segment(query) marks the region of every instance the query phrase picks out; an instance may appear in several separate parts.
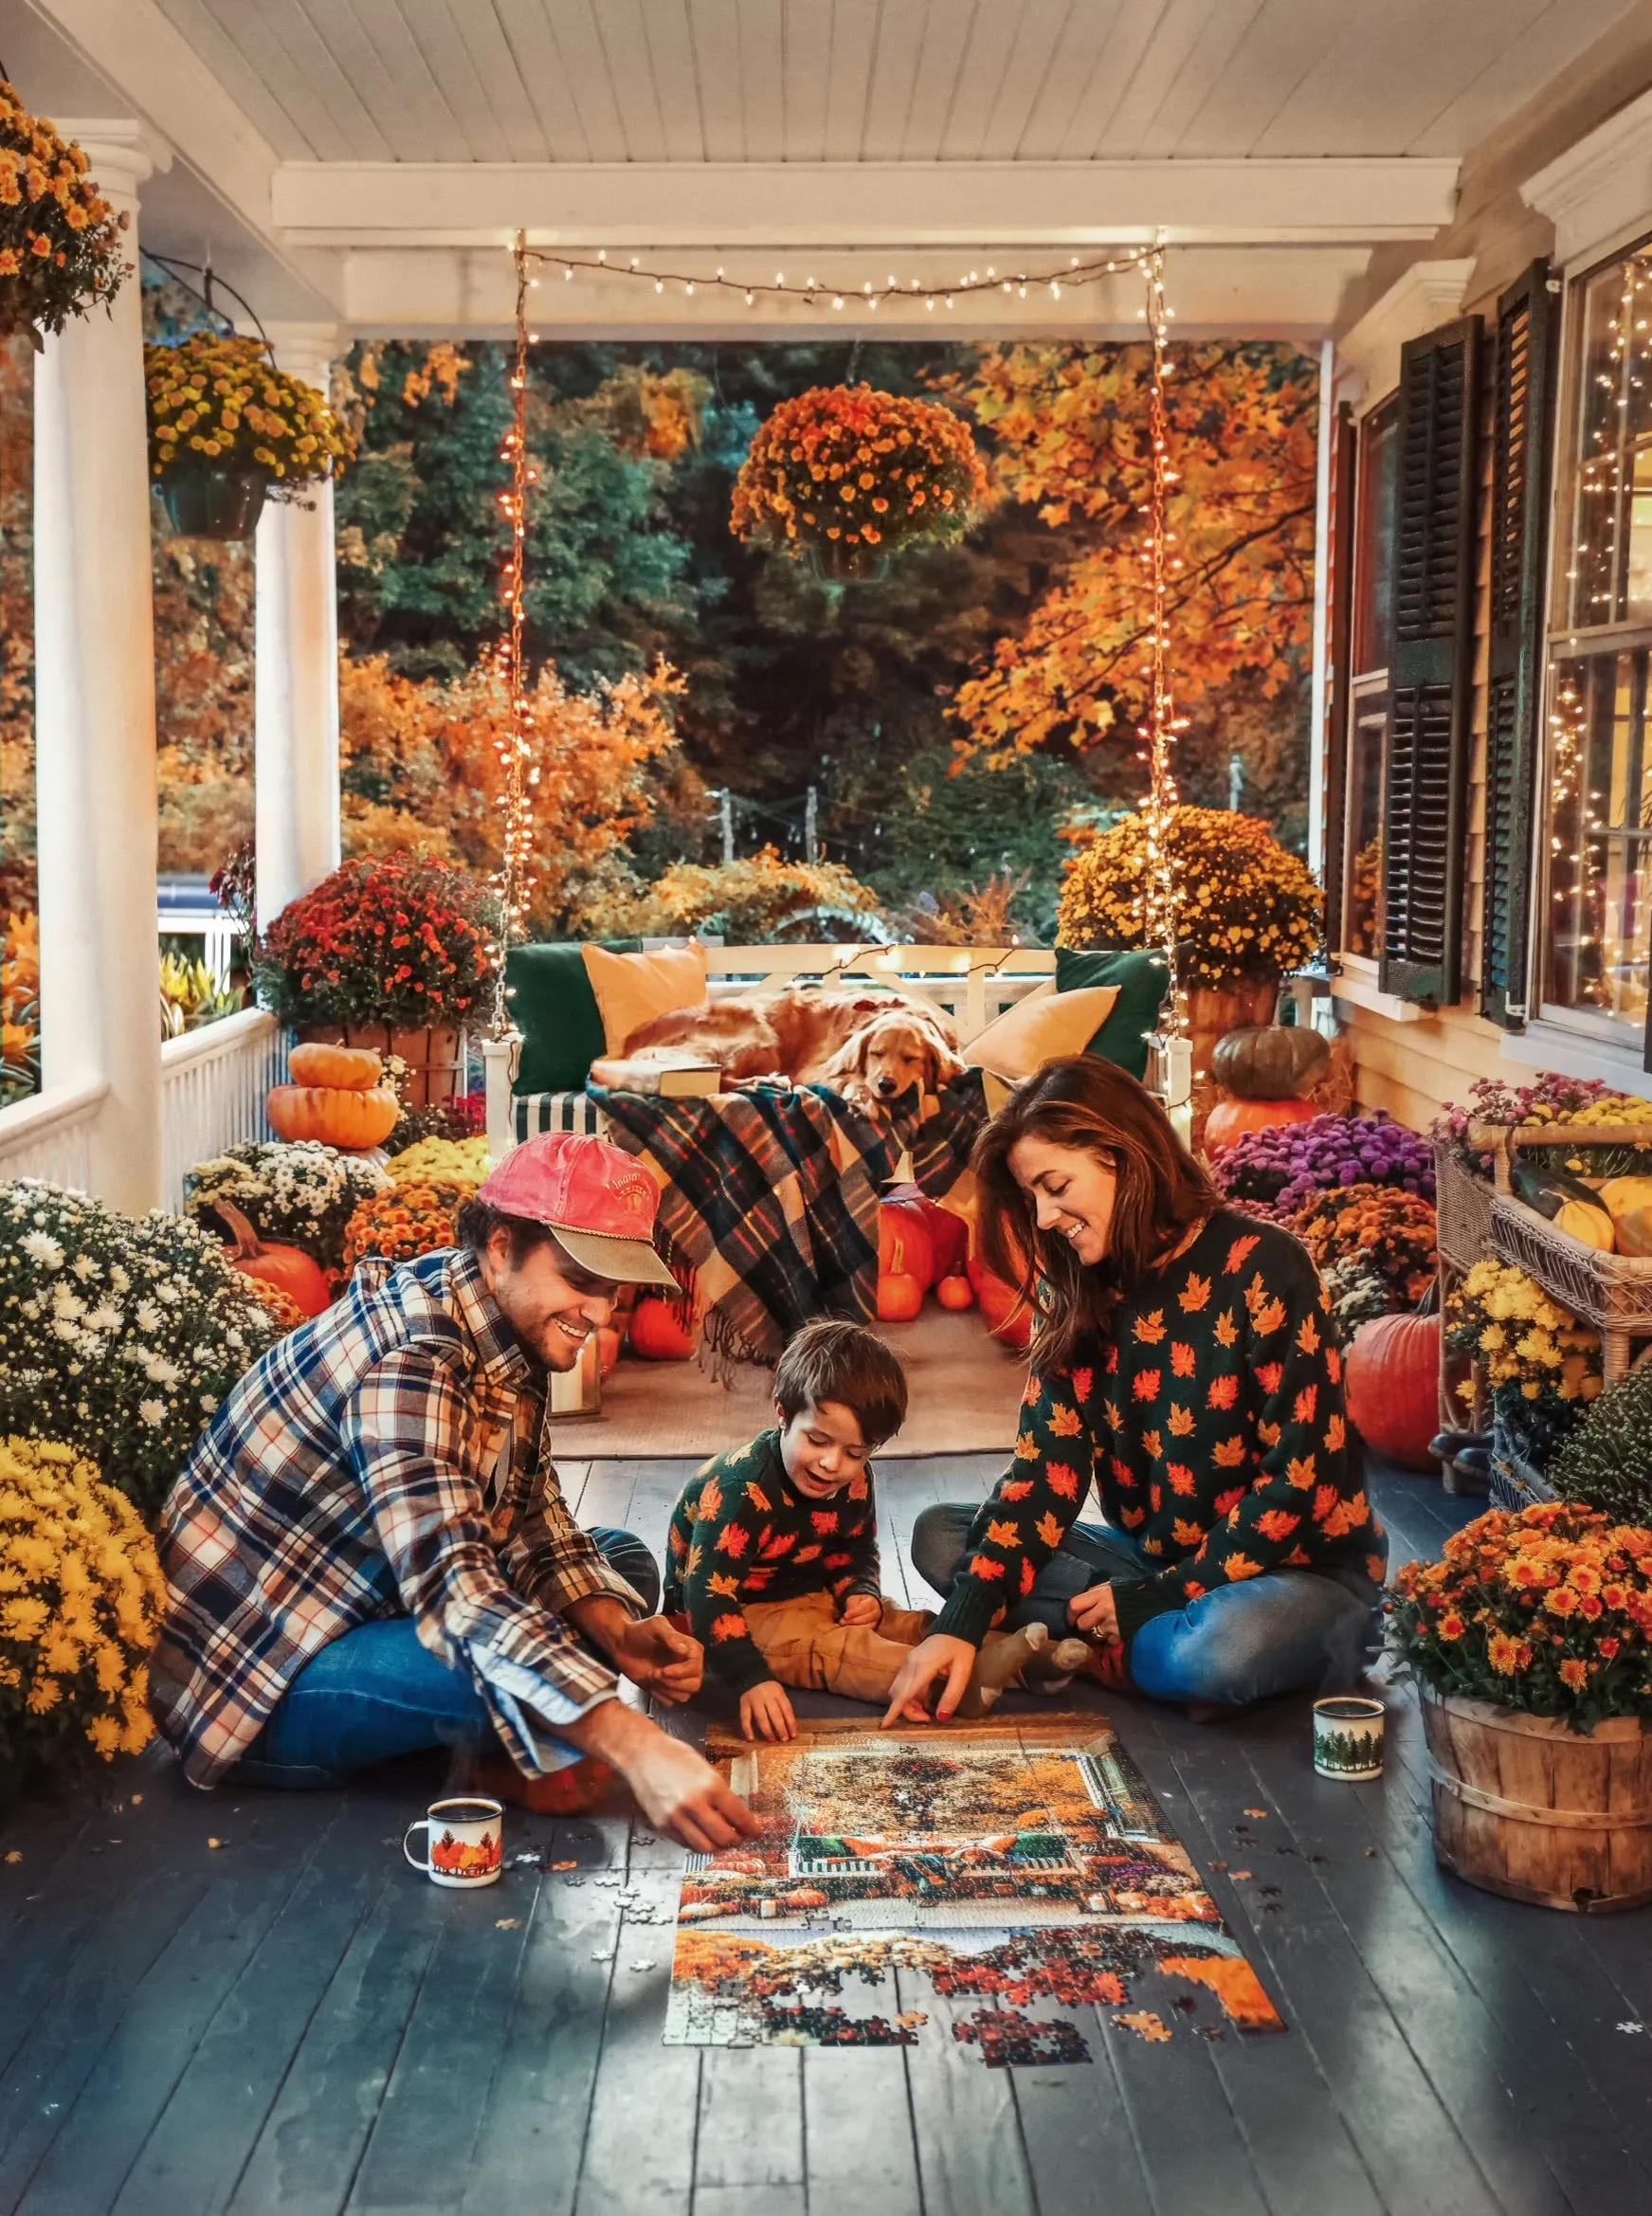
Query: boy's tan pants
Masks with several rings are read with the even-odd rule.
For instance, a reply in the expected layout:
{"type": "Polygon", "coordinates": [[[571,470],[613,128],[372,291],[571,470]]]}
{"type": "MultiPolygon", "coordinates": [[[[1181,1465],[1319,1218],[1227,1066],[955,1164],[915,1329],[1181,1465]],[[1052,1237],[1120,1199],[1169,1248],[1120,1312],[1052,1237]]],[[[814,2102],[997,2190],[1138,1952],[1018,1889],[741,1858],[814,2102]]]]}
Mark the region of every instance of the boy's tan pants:
{"type": "Polygon", "coordinates": [[[929,1613],[900,1608],[885,1598],[877,1628],[850,1626],[838,1621],[834,1597],[825,1590],[773,1603],[744,1603],[743,1611],[752,1636],[781,1683],[824,1690],[869,1701],[887,1699],[896,1675],[913,1647],[925,1636],[934,1619],[929,1613]]]}

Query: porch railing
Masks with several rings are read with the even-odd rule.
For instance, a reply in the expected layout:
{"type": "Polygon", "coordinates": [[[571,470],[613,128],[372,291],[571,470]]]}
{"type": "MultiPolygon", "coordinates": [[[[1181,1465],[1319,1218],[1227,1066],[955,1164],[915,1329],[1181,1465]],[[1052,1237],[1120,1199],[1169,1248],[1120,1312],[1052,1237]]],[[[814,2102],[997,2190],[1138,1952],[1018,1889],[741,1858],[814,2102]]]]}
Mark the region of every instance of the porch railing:
{"type": "Polygon", "coordinates": [[[34,1178],[83,1191],[90,1189],[90,1130],[110,1089],[106,1081],[79,1087],[58,1086],[0,1110],[0,1180],[34,1178]]]}
{"type": "Polygon", "coordinates": [[[247,1009],[163,1044],[161,1050],[163,1099],[163,1206],[175,1211],[182,1207],[184,1172],[239,1141],[270,1137],[264,1104],[269,1088],[285,1079],[287,1036],[276,1019],[263,1010],[247,1009]]]}

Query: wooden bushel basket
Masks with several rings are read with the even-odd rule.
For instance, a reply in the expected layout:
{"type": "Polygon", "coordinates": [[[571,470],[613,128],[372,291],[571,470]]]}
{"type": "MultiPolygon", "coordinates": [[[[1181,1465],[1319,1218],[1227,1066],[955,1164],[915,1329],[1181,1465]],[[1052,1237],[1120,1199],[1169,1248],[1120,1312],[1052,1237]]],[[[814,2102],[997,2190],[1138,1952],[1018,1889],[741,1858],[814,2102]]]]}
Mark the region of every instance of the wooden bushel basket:
{"type": "Polygon", "coordinates": [[[465,1094],[466,1034],[451,1026],[407,1030],[385,1023],[357,1021],[348,1024],[312,1024],[300,1026],[300,1039],[368,1049],[384,1057],[397,1056],[408,1065],[398,1089],[403,1107],[415,1108],[441,1104],[465,1094]]]}
{"type": "Polygon", "coordinates": [[[1638,1717],[1607,1719],[1587,1734],[1574,1733],[1565,1723],[1463,1698],[1436,1695],[1423,1687],[1421,1705],[1433,1771],[1432,1798],[1436,1855],[1443,1867],[1469,1882],[1519,1900],[1580,1913],[1627,1909],[1652,1901],[1652,1743],[1638,1717]]]}

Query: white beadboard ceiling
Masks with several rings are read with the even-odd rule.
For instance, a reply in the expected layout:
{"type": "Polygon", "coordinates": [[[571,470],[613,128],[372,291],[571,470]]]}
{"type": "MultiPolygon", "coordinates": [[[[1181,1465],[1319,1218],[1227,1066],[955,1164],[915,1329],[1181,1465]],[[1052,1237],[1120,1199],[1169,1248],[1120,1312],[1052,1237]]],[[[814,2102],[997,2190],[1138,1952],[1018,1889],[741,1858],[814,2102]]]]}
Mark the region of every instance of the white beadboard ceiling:
{"type": "Polygon", "coordinates": [[[1461,155],[1628,11],[1627,0],[158,0],[162,10],[280,156],[290,161],[610,163],[1085,161],[1159,156],[1461,155]]]}

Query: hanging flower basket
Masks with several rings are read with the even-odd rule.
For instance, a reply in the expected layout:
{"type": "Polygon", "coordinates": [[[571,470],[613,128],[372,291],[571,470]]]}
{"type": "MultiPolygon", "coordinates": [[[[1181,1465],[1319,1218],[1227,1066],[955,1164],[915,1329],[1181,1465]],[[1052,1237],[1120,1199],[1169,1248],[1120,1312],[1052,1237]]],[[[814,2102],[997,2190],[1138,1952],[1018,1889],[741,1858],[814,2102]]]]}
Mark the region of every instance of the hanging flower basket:
{"type": "Polygon", "coordinates": [[[955,541],[965,534],[987,492],[987,477],[967,425],[948,408],[860,386],[812,389],[778,407],[758,431],[736,480],[731,519],[734,535],[808,560],[818,575],[837,581],[864,580],[879,573],[890,556],[914,544],[955,541]]]}
{"type": "Polygon", "coordinates": [[[38,352],[44,332],[59,333],[67,319],[112,300],[131,270],[119,240],[129,222],[124,210],[118,215],[88,176],[88,158],[80,147],[63,138],[49,122],[29,115],[9,82],[0,78],[0,336],[29,330],[38,352]]]}
{"type": "Polygon", "coordinates": [[[250,337],[200,331],[176,343],[145,346],[152,473],[175,531],[223,541],[250,536],[265,500],[300,500],[307,485],[339,473],[354,452],[350,435],[321,392],[273,366],[263,345],[250,337]]]}

